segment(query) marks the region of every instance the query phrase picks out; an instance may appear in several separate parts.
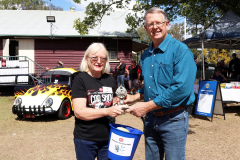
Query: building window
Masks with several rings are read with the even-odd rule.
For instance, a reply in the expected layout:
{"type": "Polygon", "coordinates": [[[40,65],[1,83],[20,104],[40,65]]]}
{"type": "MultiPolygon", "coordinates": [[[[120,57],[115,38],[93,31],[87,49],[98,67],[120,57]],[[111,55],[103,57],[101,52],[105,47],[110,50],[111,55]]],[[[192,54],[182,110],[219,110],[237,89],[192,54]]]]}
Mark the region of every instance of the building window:
{"type": "Polygon", "coordinates": [[[109,54],[109,59],[112,60],[117,60],[117,52],[118,54],[117,49],[117,39],[107,38],[105,38],[104,41],[104,43],[109,54]]]}

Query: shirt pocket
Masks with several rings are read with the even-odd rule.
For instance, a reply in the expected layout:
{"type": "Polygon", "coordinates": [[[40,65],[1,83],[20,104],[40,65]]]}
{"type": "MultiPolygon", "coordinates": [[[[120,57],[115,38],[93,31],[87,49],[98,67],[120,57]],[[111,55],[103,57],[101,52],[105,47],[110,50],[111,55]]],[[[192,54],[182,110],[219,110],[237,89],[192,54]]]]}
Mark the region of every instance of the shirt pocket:
{"type": "Polygon", "coordinates": [[[160,62],[159,65],[158,73],[157,76],[157,80],[159,84],[165,86],[169,86],[171,83],[173,76],[173,64],[167,64],[160,62]]]}

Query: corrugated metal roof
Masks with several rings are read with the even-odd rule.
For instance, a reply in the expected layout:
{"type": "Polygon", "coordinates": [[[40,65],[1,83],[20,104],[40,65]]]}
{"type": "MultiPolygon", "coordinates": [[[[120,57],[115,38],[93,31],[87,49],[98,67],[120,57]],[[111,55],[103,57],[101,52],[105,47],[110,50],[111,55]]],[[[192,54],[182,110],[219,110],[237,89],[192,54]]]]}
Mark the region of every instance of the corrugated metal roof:
{"type": "MultiPolygon", "coordinates": [[[[51,35],[50,24],[46,21],[46,16],[50,16],[50,11],[42,10],[0,10],[0,36],[41,36],[39,37],[45,36],[49,37],[51,35]]],[[[104,16],[100,25],[93,29],[90,29],[89,34],[83,36],[86,37],[129,37],[134,38],[139,37],[136,32],[131,34],[126,33],[128,26],[125,21],[125,18],[127,14],[125,11],[117,11],[108,16],[104,16]]],[[[55,21],[52,32],[53,36],[60,37],[82,37],[73,27],[74,21],[79,17],[82,21],[85,15],[84,11],[77,11],[73,12],[67,11],[51,11],[51,16],[55,16],[56,23],[55,21]]]]}

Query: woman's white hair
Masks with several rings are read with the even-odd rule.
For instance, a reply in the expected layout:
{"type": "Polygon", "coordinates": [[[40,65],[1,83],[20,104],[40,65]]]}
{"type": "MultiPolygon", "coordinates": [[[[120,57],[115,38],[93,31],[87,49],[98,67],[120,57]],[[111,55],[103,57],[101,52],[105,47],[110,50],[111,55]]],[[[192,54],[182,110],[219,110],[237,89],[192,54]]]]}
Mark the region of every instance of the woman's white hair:
{"type": "Polygon", "coordinates": [[[103,49],[106,54],[106,60],[105,65],[102,71],[102,75],[104,73],[108,73],[110,72],[110,68],[109,59],[108,52],[105,47],[104,44],[100,43],[92,43],[87,49],[85,52],[85,53],[80,66],[80,71],[84,72],[88,72],[89,71],[89,67],[87,61],[87,59],[90,53],[91,54],[93,55],[97,53],[98,51],[103,49]]]}

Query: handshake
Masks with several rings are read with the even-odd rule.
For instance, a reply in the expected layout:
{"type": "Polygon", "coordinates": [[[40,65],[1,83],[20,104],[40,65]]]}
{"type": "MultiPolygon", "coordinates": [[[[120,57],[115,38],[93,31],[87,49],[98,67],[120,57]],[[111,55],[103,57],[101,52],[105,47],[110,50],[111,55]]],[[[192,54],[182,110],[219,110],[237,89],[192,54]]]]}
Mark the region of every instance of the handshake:
{"type": "Polygon", "coordinates": [[[121,85],[116,91],[117,97],[114,97],[113,102],[114,105],[108,109],[112,110],[112,112],[108,115],[112,117],[117,117],[117,116],[122,114],[123,113],[129,113],[137,117],[141,117],[143,116],[149,111],[146,105],[144,104],[147,102],[140,102],[136,103],[130,107],[126,104],[132,103],[136,100],[140,100],[141,99],[141,95],[138,93],[135,95],[127,95],[127,90],[121,85]]]}

